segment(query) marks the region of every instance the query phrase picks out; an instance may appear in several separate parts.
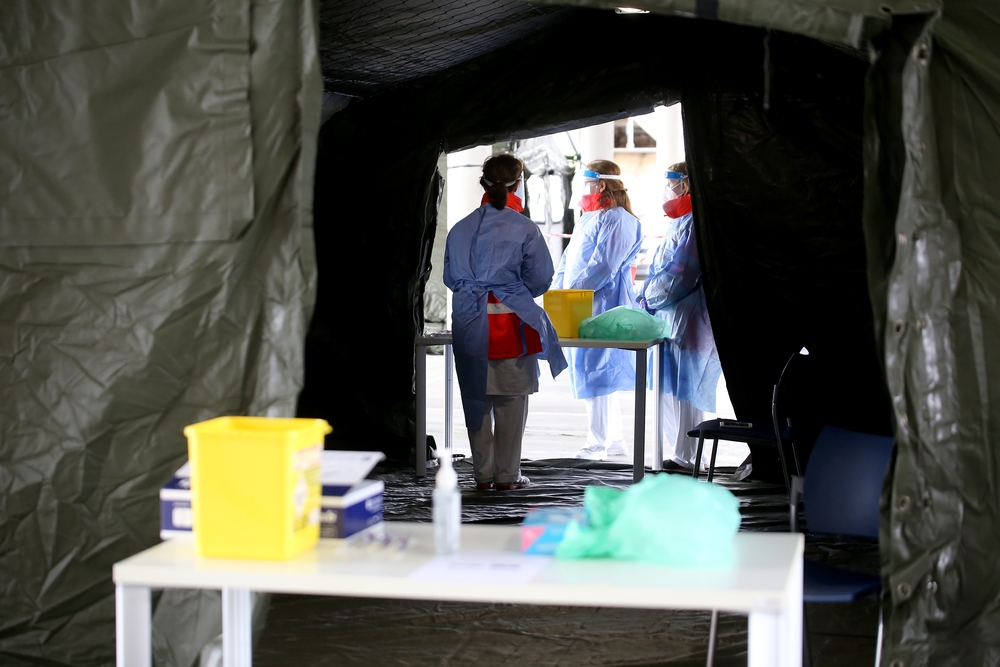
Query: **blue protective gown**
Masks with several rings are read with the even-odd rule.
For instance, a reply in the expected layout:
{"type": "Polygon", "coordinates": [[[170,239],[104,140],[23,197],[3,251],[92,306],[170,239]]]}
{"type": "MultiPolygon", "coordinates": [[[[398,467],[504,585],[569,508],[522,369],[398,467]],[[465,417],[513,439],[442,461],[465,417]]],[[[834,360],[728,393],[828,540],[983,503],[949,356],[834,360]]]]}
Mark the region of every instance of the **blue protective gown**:
{"type": "Polygon", "coordinates": [[[641,294],[654,315],[668,323],[670,336],[663,359],[663,373],[662,391],[684,401],[688,401],[703,412],[715,412],[717,387],[721,373],[721,366],[708,313],[705,295],[701,283],[701,270],[693,223],[693,216],[689,213],[673,221],[654,257],[641,294]]]}
{"type": "Polygon", "coordinates": [[[554,378],[568,366],[554,329],[545,311],[532,300],[547,291],[553,276],[553,264],[544,238],[533,221],[511,209],[497,210],[487,203],[453,226],[447,237],[444,265],[444,284],[453,291],[452,327],[455,361],[467,427],[474,431],[481,430],[483,422],[487,381],[489,334],[487,300],[489,291],[501,302],[512,309],[522,321],[539,333],[543,348],[540,358],[547,359],[554,378]]]}
{"type": "MultiPolygon", "coordinates": [[[[641,225],[637,218],[621,207],[584,213],[576,224],[571,240],[563,254],[552,287],[562,289],[595,289],[593,314],[597,315],[617,306],[636,306],[630,266],[640,250],[642,240],[641,225]]],[[[573,348],[571,352],[572,363],[570,371],[572,389],[574,398],[592,398],[620,391],[635,390],[635,353],[626,350],[593,348],[573,348]]]]}

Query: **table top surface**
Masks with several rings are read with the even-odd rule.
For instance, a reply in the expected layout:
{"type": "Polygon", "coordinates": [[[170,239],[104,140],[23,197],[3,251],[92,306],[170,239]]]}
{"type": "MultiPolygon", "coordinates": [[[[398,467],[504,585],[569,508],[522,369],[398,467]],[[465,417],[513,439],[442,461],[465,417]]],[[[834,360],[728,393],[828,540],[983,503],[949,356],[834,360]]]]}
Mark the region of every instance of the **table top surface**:
{"type": "MultiPolygon", "coordinates": [[[[564,347],[591,348],[609,348],[638,350],[647,349],[662,342],[665,339],[661,337],[636,341],[629,341],[594,339],[566,338],[559,338],[560,344],[564,347]]],[[[415,336],[415,344],[428,346],[452,344],[453,340],[451,332],[438,332],[415,336]]]]}
{"type": "Polygon", "coordinates": [[[803,556],[804,537],[797,533],[739,533],[734,537],[735,555],[733,565],[722,568],[685,568],[610,559],[561,560],[549,557],[520,555],[520,526],[463,524],[461,531],[462,548],[458,557],[500,560],[496,576],[453,578],[449,566],[437,569],[437,579],[412,575],[441,561],[434,562],[432,523],[384,523],[386,535],[407,539],[407,547],[396,551],[365,541],[350,542],[322,541],[316,547],[290,560],[272,561],[203,558],[196,554],[193,539],[169,540],[114,565],[113,579],[118,584],[166,588],[206,588],[238,587],[267,592],[408,599],[641,608],[716,609],[738,612],[781,612],[787,603],[803,556]],[[533,565],[530,580],[514,581],[504,577],[501,569],[526,562],[533,565]]]}

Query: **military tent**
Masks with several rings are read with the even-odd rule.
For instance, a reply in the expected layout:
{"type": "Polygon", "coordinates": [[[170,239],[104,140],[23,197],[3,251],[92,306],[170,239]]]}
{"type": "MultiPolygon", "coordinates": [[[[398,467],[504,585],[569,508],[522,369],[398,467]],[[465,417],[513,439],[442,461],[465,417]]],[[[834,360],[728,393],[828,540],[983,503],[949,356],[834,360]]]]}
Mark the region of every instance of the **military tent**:
{"type": "Polygon", "coordinates": [[[816,352],[823,379],[810,388],[815,421],[896,434],[898,450],[884,496],[882,537],[886,666],[995,663],[1000,580],[992,561],[998,541],[998,468],[992,434],[994,349],[1000,349],[998,244],[1000,209],[991,180],[1000,141],[1000,92],[996,6],[962,0],[630,0],[650,14],[618,15],[606,0],[530,4],[514,0],[324,1],[110,2],[95,8],[22,1],[0,8],[0,273],[0,405],[0,655],[10,664],[109,664],[113,653],[112,562],[156,543],[157,490],[185,456],[182,425],[218,414],[322,415],[335,426],[330,446],[373,448],[405,462],[413,443],[413,335],[419,330],[441,187],[440,153],[626,117],[662,104],[681,103],[710,312],[735,409],[742,419],[766,415],[775,369],[801,344],[816,352]],[[319,132],[322,89],[329,118],[319,132]]]}

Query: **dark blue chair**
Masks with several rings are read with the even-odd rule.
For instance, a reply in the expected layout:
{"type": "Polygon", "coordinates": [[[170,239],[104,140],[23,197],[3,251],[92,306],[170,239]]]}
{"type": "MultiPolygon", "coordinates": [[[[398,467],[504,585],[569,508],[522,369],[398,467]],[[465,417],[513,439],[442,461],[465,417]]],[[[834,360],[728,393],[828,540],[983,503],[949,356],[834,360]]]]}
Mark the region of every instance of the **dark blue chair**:
{"type": "MultiPolygon", "coordinates": [[[[808,460],[804,477],[792,476],[790,499],[790,530],[798,532],[798,502],[801,497],[809,533],[820,533],[859,536],[879,539],[879,505],[886,473],[892,457],[894,442],[893,437],[867,434],[825,425],[819,433],[808,460]]],[[[804,564],[803,598],[806,603],[826,603],[849,602],[880,592],[881,582],[879,576],[806,560],[804,564]]],[[[881,645],[882,626],[880,613],[876,666],[881,645]]],[[[804,641],[807,665],[809,661],[808,646],[804,641]]]]}
{"type": "MultiPolygon", "coordinates": [[[[878,539],[880,498],[886,473],[892,457],[894,442],[893,437],[867,434],[825,425],[820,431],[808,460],[805,476],[791,475],[790,480],[790,531],[798,532],[798,502],[802,499],[809,532],[858,536],[878,539]]],[[[803,583],[803,601],[811,603],[850,602],[880,591],[881,583],[879,576],[807,560],[804,564],[803,583]]],[[[719,612],[712,610],[707,665],[713,665],[719,612]]],[[[882,634],[882,620],[880,613],[875,665],[879,665],[882,634]]],[[[808,629],[804,626],[804,665],[811,663],[808,645],[808,629]]]]}

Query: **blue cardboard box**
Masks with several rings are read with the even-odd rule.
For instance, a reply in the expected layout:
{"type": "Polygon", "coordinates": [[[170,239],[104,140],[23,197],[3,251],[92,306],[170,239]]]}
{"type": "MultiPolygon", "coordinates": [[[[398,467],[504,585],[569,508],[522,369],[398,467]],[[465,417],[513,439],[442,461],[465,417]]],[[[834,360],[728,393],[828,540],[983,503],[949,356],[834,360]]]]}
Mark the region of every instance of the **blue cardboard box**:
{"type": "MultiPolygon", "coordinates": [[[[383,505],[384,483],[379,480],[362,479],[384,455],[377,452],[344,452],[324,451],[321,475],[322,491],[320,514],[320,539],[344,539],[383,522],[383,505]]],[[[191,536],[193,527],[192,498],[189,463],[185,463],[160,491],[161,540],[191,536]]]]}
{"type": "Polygon", "coordinates": [[[160,507],[161,525],[160,536],[163,540],[192,535],[193,515],[191,503],[190,465],[186,462],[160,491],[160,507]]]}
{"type": "Polygon", "coordinates": [[[530,510],[521,524],[521,551],[526,554],[541,555],[552,555],[564,537],[568,525],[572,522],[576,522],[583,526],[587,525],[587,517],[586,510],[581,507],[549,507],[530,510]]]}
{"type": "Polygon", "coordinates": [[[352,486],[323,486],[322,491],[320,519],[320,538],[342,539],[383,522],[383,501],[384,483],[379,480],[364,480],[352,486]]]}

